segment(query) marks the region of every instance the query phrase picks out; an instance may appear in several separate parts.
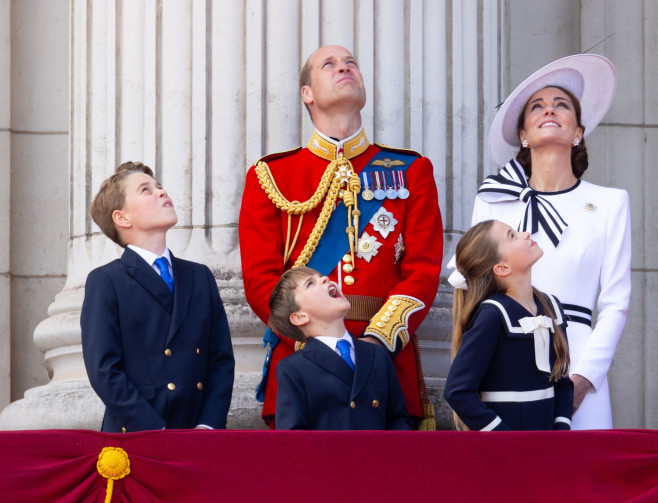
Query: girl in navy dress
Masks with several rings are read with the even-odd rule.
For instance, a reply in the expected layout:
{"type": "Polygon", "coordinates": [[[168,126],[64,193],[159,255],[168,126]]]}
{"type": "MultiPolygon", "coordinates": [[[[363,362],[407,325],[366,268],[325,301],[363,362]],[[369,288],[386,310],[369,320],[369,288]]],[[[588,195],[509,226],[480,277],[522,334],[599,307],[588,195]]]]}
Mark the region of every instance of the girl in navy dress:
{"type": "Polygon", "coordinates": [[[490,220],[475,225],[459,241],[456,253],[456,269],[449,279],[454,288],[452,355],[454,359],[447,380],[444,396],[459,418],[458,425],[473,430],[570,430],[573,403],[573,382],[568,378],[569,356],[565,333],[566,323],[561,305],[555,297],[538,292],[531,284],[531,267],[544,254],[527,232],[518,232],[502,222],[490,220]]]}

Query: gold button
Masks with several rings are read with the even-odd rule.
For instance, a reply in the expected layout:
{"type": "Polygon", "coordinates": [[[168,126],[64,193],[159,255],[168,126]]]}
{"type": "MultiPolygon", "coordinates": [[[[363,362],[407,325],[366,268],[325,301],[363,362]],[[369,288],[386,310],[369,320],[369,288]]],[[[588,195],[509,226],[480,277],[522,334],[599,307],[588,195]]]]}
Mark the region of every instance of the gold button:
{"type": "Polygon", "coordinates": [[[392,303],[394,306],[398,306],[402,303],[398,300],[396,299],[392,301],[392,303]]]}
{"type": "Polygon", "coordinates": [[[164,352],[165,356],[170,357],[172,353],[170,349],[168,347],[164,352]]]}
{"type": "Polygon", "coordinates": [[[123,432],[121,433],[126,433],[127,431],[125,427],[122,427],[121,431],[123,432]]]}
{"type": "Polygon", "coordinates": [[[353,270],[354,269],[352,264],[347,263],[343,265],[343,271],[346,273],[351,273],[353,270]]]}
{"type": "Polygon", "coordinates": [[[352,401],[350,402],[350,406],[353,410],[356,406],[356,405],[354,401],[352,401]]]}
{"type": "Polygon", "coordinates": [[[390,317],[388,316],[382,316],[381,319],[381,321],[386,322],[390,321],[390,317]]]}
{"type": "Polygon", "coordinates": [[[381,328],[385,327],[385,323],[384,323],[380,321],[381,322],[377,322],[376,325],[377,327],[381,328]]]}
{"type": "Polygon", "coordinates": [[[347,275],[344,279],[345,284],[349,286],[353,285],[355,281],[355,279],[351,276],[347,275]]]}
{"type": "Polygon", "coordinates": [[[588,211],[592,211],[594,209],[594,205],[592,203],[588,203],[586,206],[586,208],[588,211]]]}
{"type": "Polygon", "coordinates": [[[202,390],[203,388],[203,383],[199,382],[198,384],[197,382],[197,388],[198,390],[202,390]]]}
{"type": "Polygon", "coordinates": [[[174,383],[169,383],[167,386],[169,390],[175,390],[176,387],[174,383]]]}
{"type": "Polygon", "coordinates": [[[377,408],[379,405],[379,401],[377,400],[373,400],[372,405],[373,408],[377,408]]]}
{"type": "Polygon", "coordinates": [[[393,311],[397,310],[397,306],[395,305],[391,305],[390,307],[389,305],[387,309],[392,312],[393,311]]]}
{"type": "Polygon", "coordinates": [[[392,312],[389,310],[385,312],[384,315],[384,316],[388,316],[389,317],[393,315],[393,312],[392,312]]]}
{"type": "Polygon", "coordinates": [[[200,354],[200,350],[198,347],[196,350],[196,354],[199,355],[200,354]]]}
{"type": "Polygon", "coordinates": [[[350,254],[345,254],[342,260],[344,261],[342,262],[350,263],[352,261],[351,256],[350,254]]]}

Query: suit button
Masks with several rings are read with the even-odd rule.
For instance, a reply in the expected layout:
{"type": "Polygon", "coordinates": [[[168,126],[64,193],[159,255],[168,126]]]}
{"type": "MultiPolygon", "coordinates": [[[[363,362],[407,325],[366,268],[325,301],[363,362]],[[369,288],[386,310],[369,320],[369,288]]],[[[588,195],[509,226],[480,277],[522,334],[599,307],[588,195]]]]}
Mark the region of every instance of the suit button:
{"type": "Polygon", "coordinates": [[[199,355],[200,354],[200,350],[198,347],[196,350],[196,354],[199,355]]]}
{"type": "Polygon", "coordinates": [[[379,405],[379,401],[377,400],[373,400],[372,405],[373,408],[377,408],[379,405]]]}
{"type": "Polygon", "coordinates": [[[351,256],[350,254],[345,254],[342,260],[346,263],[350,263],[352,261],[351,256]]]}
{"type": "Polygon", "coordinates": [[[175,390],[176,387],[174,383],[169,383],[167,386],[169,390],[175,390]]]}
{"type": "Polygon", "coordinates": [[[126,433],[127,431],[125,427],[122,427],[121,431],[123,432],[121,433],[126,433]]]}
{"type": "Polygon", "coordinates": [[[354,401],[352,401],[350,402],[350,406],[353,410],[356,406],[356,405],[354,401]]]}
{"type": "Polygon", "coordinates": [[[345,284],[349,286],[353,285],[355,281],[355,279],[351,276],[349,275],[344,278],[344,280],[345,284]]]}
{"type": "Polygon", "coordinates": [[[402,303],[398,300],[396,299],[392,301],[393,306],[398,306],[402,303]]]}
{"type": "Polygon", "coordinates": [[[354,268],[353,268],[352,264],[347,263],[343,265],[343,271],[346,273],[350,273],[352,272],[354,268]]]}
{"type": "Polygon", "coordinates": [[[170,349],[168,347],[164,352],[165,356],[170,357],[172,353],[170,349]]]}
{"type": "Polygon", "coordinates": [[[199,382],[198,384],[197,382],[197,388],[198,390],[202,390],[203,388],[203,383],[199,382]]]}

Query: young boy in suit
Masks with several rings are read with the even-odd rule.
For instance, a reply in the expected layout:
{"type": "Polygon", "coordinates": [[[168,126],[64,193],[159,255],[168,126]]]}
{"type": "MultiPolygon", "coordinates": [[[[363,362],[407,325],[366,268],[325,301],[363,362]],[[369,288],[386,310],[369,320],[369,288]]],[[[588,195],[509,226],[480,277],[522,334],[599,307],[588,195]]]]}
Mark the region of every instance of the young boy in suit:
{"type": "Polygon", "coordinates": [[[411,430],[413,426],[391,358],[383,347],[354,338],[346,330],[343,319],[351,306],[335,283],[311,268],[299,267],[286,271],[276,285],[269,300],[270,313],[269,324],[271,329],[293,340],[305,343],[303,349],[279,361],[276,372],[278,387],[275,417],[275,429],[344,430],[367,429],[371,430],[386,429],[411,430]]]}
{"type": "Polygon", "coordinates": [[[92,271],[87,279],[81,317],[83,356],[91,385],[106,406],[102,427],[103,432],[132,432],[144,430],[195,428],[225,428],[231,399],[234,374],[234,360],[227,319],[213,275],[206,266],[173,257],[166,244],[166,232],[178,222],[171,198],[153,176],[151,169],[140,163],[126,162],[118,167],[113,175],[104,181],[90,208],[91,215],[104,234],[126,249],[121,258],[92,271]]]}

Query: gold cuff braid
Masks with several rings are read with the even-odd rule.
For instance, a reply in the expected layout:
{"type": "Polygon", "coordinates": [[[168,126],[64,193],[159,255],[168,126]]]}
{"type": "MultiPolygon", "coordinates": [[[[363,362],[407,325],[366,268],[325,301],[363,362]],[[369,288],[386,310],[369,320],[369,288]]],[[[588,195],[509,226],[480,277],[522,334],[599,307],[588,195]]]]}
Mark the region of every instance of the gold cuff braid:
{"type": "Polygon", "coordinates": [[[424,308],[425,304],[418,299],[408,296],[396,295],[390,297],[384,305],[379,311],[371,320],[365,331],[364,335],[372,336],[378,339],[386,346],[389,351],[395,351],[399,338],[403,350],[409,342],[408,323],[409,316],[415,312],[424,308]]]}

